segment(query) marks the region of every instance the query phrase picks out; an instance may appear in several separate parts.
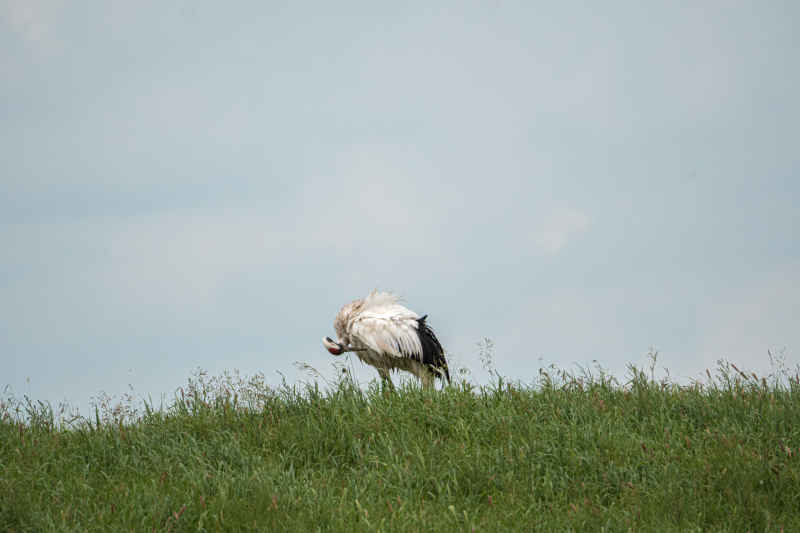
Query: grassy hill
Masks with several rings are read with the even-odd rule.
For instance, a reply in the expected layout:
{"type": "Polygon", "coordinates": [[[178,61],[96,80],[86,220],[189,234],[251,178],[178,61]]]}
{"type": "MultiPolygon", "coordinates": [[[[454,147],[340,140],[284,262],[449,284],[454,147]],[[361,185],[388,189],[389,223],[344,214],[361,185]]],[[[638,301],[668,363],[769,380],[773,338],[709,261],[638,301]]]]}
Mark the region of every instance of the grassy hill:
{"type": "Polygon", "coordinates": [[[50,405],[7,398],[0,407],[0,531],[215,531],[219,530],[330,531],[567,531],[800,531],[800,386],[796,375],[768,381],[724,365],[707,384],[680,387],[633,368],[623,384],[601,374],[542,371],[535,386],[511,384],[496,376],[493,386],[479,388],[465,382],[438,392],[403,386],[394,392],[353,388],[346,379],[322,391],[316,387],[270,389],[258,378],[244,379],[193,377],[170,406],[157,410],[147,406],[139,413],[106,407],[97,411],[95,420],[58,424],[50,405]]]}

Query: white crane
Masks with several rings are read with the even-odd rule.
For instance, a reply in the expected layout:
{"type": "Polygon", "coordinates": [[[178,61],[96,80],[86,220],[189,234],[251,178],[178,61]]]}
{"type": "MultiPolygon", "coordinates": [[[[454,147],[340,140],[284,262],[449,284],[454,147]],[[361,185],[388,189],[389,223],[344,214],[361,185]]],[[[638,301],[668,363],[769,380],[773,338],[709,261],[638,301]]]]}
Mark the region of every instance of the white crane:
{"type": "Polygon", "coordinates": [[[449,372],[443,349],[433,331],[426,323],[427,315],[421,317],[399,303],[396,294],[374,291],[365,298],[356,300],[342,307],[335,319],[334,326],[338,341],[325,337],[322,343],[331,354],[339,355],[345,352],[354,352],[360,360],[376,368],[383,381],[393,388],[389,374],[389,370],[405,370],[417,376],[425,387],[432,387],[435,377],[450,382],[449,372]]]}

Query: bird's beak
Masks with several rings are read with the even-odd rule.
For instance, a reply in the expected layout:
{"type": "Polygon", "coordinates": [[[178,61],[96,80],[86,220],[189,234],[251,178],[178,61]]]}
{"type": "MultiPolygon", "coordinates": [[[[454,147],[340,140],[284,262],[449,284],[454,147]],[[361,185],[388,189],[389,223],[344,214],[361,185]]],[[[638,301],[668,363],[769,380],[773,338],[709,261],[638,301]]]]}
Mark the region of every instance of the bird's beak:
{"type": "Polygon", "coordinates": [[[335,355],[339,355],[345,351],[344,346],[334,341],[326,336],[322,342],[325,347],[331,354],[335,355]]]}

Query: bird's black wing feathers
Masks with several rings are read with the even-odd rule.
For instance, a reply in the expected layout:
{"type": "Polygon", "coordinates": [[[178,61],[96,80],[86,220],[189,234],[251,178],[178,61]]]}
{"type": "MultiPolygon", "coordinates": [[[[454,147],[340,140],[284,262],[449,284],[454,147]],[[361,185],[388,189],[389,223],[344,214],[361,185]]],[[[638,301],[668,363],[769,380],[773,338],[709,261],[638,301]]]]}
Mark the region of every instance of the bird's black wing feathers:
{"type": "Polygon", "coordinates": [[[418,319],[418,333],[422,348],[422,363],[432,369],[436,375],[442,376],[436,370],[442,371],[449,384],[450,380],[449,372],[443,349],[440,343],[436,337],[433,330],[427,325],[426,321],[428,314],[418,319]]]}

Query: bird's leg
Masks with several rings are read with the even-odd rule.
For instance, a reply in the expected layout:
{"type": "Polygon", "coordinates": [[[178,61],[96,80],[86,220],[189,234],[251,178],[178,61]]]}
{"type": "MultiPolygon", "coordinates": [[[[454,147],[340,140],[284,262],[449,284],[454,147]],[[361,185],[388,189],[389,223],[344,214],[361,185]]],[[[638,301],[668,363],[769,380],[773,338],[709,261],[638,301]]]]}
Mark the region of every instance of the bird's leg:
{"type": "Polygon", "coordinates": [[[420,377],[422,382],[423,388],[428,389],[432,389],[434,382],[434,375],[429,371],[423,373],[420,377]]]}
{"type": "Polygon", "coordinates": [[[394,390],[394,386],[391,380],[390,375],[388,369],[382,368],[377,368],[378,372],[381,378],[383,387],[385,389],[394,390]]]}

